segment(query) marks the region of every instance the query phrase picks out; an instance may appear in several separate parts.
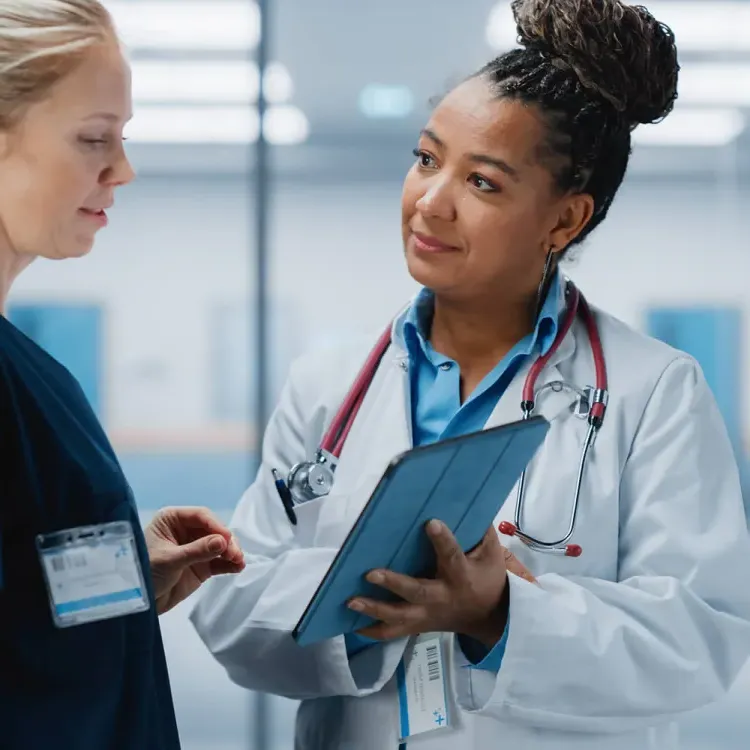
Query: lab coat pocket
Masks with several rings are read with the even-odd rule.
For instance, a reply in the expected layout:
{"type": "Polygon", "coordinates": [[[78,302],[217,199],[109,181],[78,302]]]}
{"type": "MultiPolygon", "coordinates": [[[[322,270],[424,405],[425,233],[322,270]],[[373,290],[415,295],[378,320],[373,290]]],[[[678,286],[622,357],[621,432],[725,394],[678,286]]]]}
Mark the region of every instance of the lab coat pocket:
{"type": "Polygon", "coordinates": [[[300,548],[310,548],[316,546],[321,546],[316,544],[316,537],[320,515],[323,506],[328,500],[325,496],[296,506],[295,511],[297,519],[297,524],[294,528],[295,541],[300,548]]]}
{"type": "Polygon", "coordinates": [[[339,483],[330,495],[314,503],[323,503],[319,507],[312,546],[318,547],[339,548],[364,508],[380,478],[379,475],[367,474],[345,484],[339,483]]]}
{"type": "Polygon", "coordinates": [[[347,496],[337,491],[333,491],[328,495],[295,506],[295,511],[297,518],[297,524],[294,528],[295,541],[300,548],[338,548],[347,534],[346,519],[347,496]]]}

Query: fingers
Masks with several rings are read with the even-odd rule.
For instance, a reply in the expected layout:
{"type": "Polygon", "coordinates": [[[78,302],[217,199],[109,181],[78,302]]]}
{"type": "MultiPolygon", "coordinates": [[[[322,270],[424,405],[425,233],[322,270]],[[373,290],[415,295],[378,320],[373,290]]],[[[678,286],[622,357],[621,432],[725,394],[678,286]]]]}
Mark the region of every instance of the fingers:
{"type": "Polygon", "coordinates": [[[181,506],[165,508],[160,511],[160,521],[168,526],[171,533],[170,538],[176,541],[199,537],[205,538],[218,535],[224,539],[226,543],[220,552],[224,559],[232,563],[243,566],[244,555],[240,546],[231,532],[209,509],[203,507],[181,506]]]}
{"type": "Polygon", "coordinates": [[[501,544],[497,532],[491,527],[487,532],[481,543],[466,556],[470,560],[479,560],[486,556],[502,555],[505,565],[507,571],[532,583],[537,583],[536,579],[529,569],[507,548],[501,544]]]}
{"type": "Polygon", "coordinates": [[[368,574],[366,578],[369,582],[388,590],[410,603],[415,604],[425,604],[435,599],[439,586],[433,581],[415,578],[390,571],[375,570],[368,574]]]}
{"type": "Polygon", "coordinates": [[[205,535],[212,534],[217,534],[229,541],[233,535],[218,519],[210,510],[204,507],[186,506],[165,508],[161,512],[168,523],[193,531],[202,531],[205,535]]]}
{"type": "Polygon", "coordinates": [[[536,579],[527,567],[521,563],[509,549],[502,547],[506,568],[507,571],[532,583],[537,583],[536,579]]]}
{"type": "Polygon", "coordinates": [[[378,641],[390,641],[411,635],[418,635],[418,630],[411,629],[406,626],[382,623],[377,624],[357,631],[358,635],[378,641]]]}
{"type": "Polygon", "coordinates": [[[409,604],[392,604],[359,597],[349,602],[348,607],[354,611],[365,614],[378,622],[373,625],[358,632],[361,635],[379,640],[389,640],[418,631],[418,625],[424,618],[424,611],[421,606],[409,604]]]}
{"type": "Polygon", "coordinates": [[[501,545],[499,539],[498,535],[494,528],[490,527],[483,538],[478,545],[471,550],[466,556],[468,559],[477,560],[485,556],[492,556],[496,554],[501,545]]]}
{"type": "Polygon", "coordinates": [[[238,562],[234,562],[227,560],[222,557],[214,560],[209,563],[209,567],[211,576],[233,574],[239,573],[245,568],[245,564],[244,560],[238,562]]]}
{"type": "Polygon", "coordinates": [[[198,563],[209,562],[223,555],[227,548],[227,541],[220,535],[210,535],[184,545],[173,545],[164,550],[164,557],[163,564],[173,568],[184,568],[198,563]]]}
{"type": "Polygon", "coordinates": [[[438,569],[448,578],[455,581],[464,578],[466,574],[467,561],[462,549],[449,529],[441,521],[433,520],[426,525],[426,531],[433,545],[437,557],[438,569]]]}
{"type": "Polygon", "coordinates": [[[230,536],[229,543],[222,557],[223,559],[231,564],[241,566],[240,569],[244,569],[245,565],[244,560],[244,555],[241,548],[236,540],[234,536],[230,536]]]}

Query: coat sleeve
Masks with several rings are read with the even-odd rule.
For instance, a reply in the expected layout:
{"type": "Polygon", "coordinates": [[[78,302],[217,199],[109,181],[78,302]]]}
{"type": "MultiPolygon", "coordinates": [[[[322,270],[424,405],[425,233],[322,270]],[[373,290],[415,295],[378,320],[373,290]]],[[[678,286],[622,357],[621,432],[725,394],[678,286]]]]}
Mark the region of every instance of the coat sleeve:
{"type": "MultiPolygon", "coordinates": [[[[311,546],[315,520],[315,502],[298,507],[298,527],[290,526],[272,480],[272,467],[286,472],[293,464],[306,458],[306,444],[318,443],[322,415],[303,408],[308,401],[304,390],[310,390],[310,375],[301,361],[294,366],[264,437],[261,464],[255,481],[242,498],[229,525],[245,554],[246,569],[238,575],[216,577],[206,582],[198,593],[190,618],[202,640],[234,682],[247,688],[298,700],[339,695],[364,695],[379,691],[395,672],[407,641],[374,645],[348,658],[344,636],[301,648],[290,635],[334,558],[337,549],[311,546]]],[[[317,503],[336,502],[333,494],[317,503]]]]}
{"type": "Polygon", "coordinates": [[[459,701],[464,709],[532,728],[575,732],[620,733],[662,723],[717,700],[728,691],[750,654],[750,546],[736,462],[718,409],[701,371],[693,360],[682,356],[666,367],[645,409],[621,477],[619,574],[617,581],[542,575],[537,586],[511,575],[509,637],[502,667],[496,677],[486,671],[457,669],[459,701]]]}

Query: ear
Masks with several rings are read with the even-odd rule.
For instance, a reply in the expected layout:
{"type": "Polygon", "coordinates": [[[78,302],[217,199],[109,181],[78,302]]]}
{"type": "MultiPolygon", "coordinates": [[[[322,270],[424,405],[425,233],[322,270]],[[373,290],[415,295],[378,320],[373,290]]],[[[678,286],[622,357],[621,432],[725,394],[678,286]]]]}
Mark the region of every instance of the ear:
{"type": "Polygon", "coordinates": [[[562,251],[581,233],[593,216],[594,208],[594,200],[590,194],[579,193],[563,197],[560,203],[557,221],[549,236],[549,244],[562,251]]]}

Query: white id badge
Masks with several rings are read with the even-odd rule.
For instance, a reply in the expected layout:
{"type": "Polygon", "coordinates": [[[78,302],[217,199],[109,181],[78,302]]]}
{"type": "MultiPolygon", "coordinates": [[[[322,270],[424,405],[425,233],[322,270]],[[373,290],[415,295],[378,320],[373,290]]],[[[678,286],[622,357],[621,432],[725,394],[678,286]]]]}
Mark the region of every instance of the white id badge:
{"type": "Polygon", "coordinates": [[[413,646],[411,654],[405,655],[398,668],[397,675],[400,715],[400,742],[405,744],[408,739],[425,733],[449,729],[451,725],[451,718],[448,708],[448,691],[449,679],[446,656],[440,634],[434,633],[419,636],[413,646]]]}
{"type": "Polygon", "coordinates": [[[99,525],[75,528],[37,537],[36,542],[47,586],[53,619],[57,627],[62,628],[148,610],[150,605],[137,552],[132,525],[126,520],[99,525]]]}

